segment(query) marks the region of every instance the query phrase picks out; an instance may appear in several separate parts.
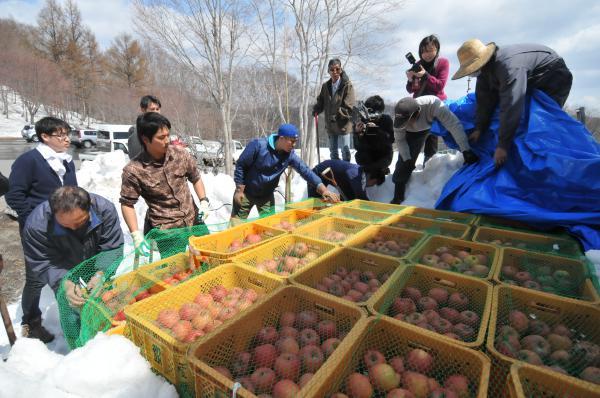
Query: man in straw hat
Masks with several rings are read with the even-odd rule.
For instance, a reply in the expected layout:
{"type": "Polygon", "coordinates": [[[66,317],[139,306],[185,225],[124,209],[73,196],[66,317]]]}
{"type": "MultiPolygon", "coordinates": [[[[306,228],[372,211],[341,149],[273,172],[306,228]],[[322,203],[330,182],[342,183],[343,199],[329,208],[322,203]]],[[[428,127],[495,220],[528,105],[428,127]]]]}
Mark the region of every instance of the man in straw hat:
{"type": "Polygon", "coordinates": [[[494,156],[495,166],[501,166],[505,161],[519,123],[526,95],[534,89],[542,90],[562,107],[569,95],[572,83],[572,75],[562,58],[553,49],[537,44],[518,44],[499,47],[494,42],[484,45],[479,39],[469,39],[456,51],[461,66],[451,79],[455,80],[466,76],[477,77],[476,90],[477,109],[476,113],[475,130],[470,137],[474,142],[478,139],[481,132],[485,132],[489,127],[491,119],[497,105],[500,105],[498,143],[494,156]]]}

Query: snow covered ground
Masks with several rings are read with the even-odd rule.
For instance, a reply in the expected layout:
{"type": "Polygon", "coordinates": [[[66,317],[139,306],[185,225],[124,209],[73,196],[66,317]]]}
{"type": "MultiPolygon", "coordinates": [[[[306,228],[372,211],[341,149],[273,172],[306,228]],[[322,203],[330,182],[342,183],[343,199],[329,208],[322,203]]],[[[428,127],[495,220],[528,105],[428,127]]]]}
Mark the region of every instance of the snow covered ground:
{"type": "MultiPolygon", "coordinates": [[[[47,328],[56,335],[56,340],[46,346],[36,340],[20,338],[11,350],[5,333],[0,332],[0,355],[8,360],[4,362],[0,361],[0,397],[128,397],[176,397],[175,389],[168,382],[151,372],[149,363],[139,354],[139,349],[128,340],[120,336],[108,336],[100,334],[85,346],[69,352],[60,327],[57,305],[51,290],[45,287],[40,305],[47,328]]],[[[419,166],[413,174],[407,190],[406,204],[432,208],[445,183],[462,164],[462,155],[445,153],[434,156],[424,170],[419,166]]],[[[121,170],[128,160],[126,155],[118,151],[97,157],[93,162],[84,162],[77,176],[80,185],[90,191],[109,198],[121,212],[118,200],[121,182],[121,170]]],[[[202,176],[213,211],[206,221],[213,231],[222,229],[229,218],[231,200],[235,186],[232,178],[226,175],[203,174],[202,176]]],[[[389,202],[393,195],[393,184],[388,174],[385,184],[367,189],[369,196],[374,201],[389,202]]],[[[306,184],[295,172],[292,183],[293,201],[307,197],[306,184]]],[[[8,307],[16,333],[20,336],[21,303],[13,303],[8,307]]],[[[145,213],[146,206],[142,199],[135,208],[140,220],[145,213]]],[[[126,244],[130,244],[130,238],[121,216],[121,223],[126,239],[126,244]]],[[[600,250],[590,254],[600,265],[600,250]]],[[[276,194],[276,205],[283,205],[283,196],[276,194]]],[[[127,258],[123,263],[123,269],[127,269],[133,261],[127,258]]],[[[284,193],[284,177],[277,190],[284,193]]],[[[322,153],[329,153],[324,148],[322,153]]]]}

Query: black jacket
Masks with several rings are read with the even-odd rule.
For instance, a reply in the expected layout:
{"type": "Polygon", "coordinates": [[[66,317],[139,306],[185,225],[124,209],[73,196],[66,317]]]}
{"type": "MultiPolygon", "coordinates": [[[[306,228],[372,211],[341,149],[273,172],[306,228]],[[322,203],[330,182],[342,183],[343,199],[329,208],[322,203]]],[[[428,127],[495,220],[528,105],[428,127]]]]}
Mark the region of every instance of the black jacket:
{"type": "Polygon", "coordinates": [[[393,120],[388,114],[383,114],[377,122],[378,127],[368,127],[364,133],[355,132],[353,136],[354,140],[354,146],[356,150],[355,158],[357,163],[367,171],[374,170],[382,170],[388,167],[392,163],[394,137],[393,120]]]}
{"type": "Polygon", "coordinates": [[[1,197],[7,193],[9,189],[9,179],[0,173],[0,197],[1,197]]]}
{"type": "MultiPolygon", "coordinates": [[[[45,282],[56,292],[64,275],[71,269],[83,261],[103,251],[109,251],[121,247],[124,241],[116,208],[110,201],[98,195],[90,194],[92,201],[89,226],[80,238],[72,230],[64,228],[56,222],[47,200],[34,209],[27,220],[23,233],[22,244],[27,266],[38,276],[38,280],[45,282]]],[[[114,256],[104,256],[104,261],[109,257],[115,259],[122,255],[121,250],[115,250],[114,256]]],[[[105,264],[96,263],[96,268],[112,265],[110,260],[105,264]]]]}

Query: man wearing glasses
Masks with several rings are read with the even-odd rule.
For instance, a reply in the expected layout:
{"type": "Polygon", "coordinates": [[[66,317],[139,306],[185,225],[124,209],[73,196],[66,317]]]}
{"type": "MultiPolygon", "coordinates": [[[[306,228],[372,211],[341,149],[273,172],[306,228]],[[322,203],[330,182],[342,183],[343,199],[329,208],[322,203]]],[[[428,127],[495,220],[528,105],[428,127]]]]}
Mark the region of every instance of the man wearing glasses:
{"type": "Polygon", "coordinates": [[[351,158],[350,149],[350,138],[353,130],[352,119],[352,110],[355,103],[355,95],[353,87],[346,73],[342,69],[340,59],[331,59],[328,64],[328,68],[331,78],[323,84],[316,103],[313,108],[313,115],[316,116],[324,111],[326,122],[326,128],[329,140],[330,159],[340,159],[339,149],[341,146],[342,152],[342,159],[349,162],[351,158]]]}
{"type": "MultiPolygon", "coordinates": [[[[63,186],[77,186],[75,166],[71,156],[67,152],[70,145],[69,132],[71,128],[68,123],[60,119],[52,117],[44,117],[35,124],[35,129],[39,142],[37,147],[19,156],[12,165],[9,181],[10,188],[5,198],[7,203],[18,215],[19,229],[22,241],[25,223],[29,215],[37,205],[47,200],[56,189],[63,186]]],[[[22,295],[22,315],[23,337],[37,338],[47,344],[55,337],[42,326],[41,313],[39,306],[41,291],[45,284],[32,271],[26,264],[26,280],[22,295]]]]}
{"type": "Polygon", "coordinates": [[[282,124],[279,128],[277,133],[272,134],[268,137],[255,139],[248,144],[237,161],[234,176],[236,188],[233,198],[232,218],[247,218],[249,213],[253,206],[257,206],[258,213],[264,213],[270,210],[274,205],[274,192],[279,183],[280,175],[290,166],[296,170],[307,182],[315,187],[318,194],[322,196],[328,202],[339,202],[339,196],[329,191],[321,181],[321,179],[294,153],[294,146],[298,138],[298,130],[293,124],[282,124]]]}

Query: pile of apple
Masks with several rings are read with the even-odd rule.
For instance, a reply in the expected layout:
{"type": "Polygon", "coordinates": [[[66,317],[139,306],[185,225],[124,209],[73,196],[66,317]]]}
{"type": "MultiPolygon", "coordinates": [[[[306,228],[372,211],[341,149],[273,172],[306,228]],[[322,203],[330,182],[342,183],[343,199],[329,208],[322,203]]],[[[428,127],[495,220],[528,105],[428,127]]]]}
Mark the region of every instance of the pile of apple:
{"type": "Polygon", "coordinates": [[[521,249],[526,249],[528,245],[524,242],[520,242],[516,243],[511,241],[507,239],[507,240],[496,239],[488,240],[481,239],[480,242],[485,243],[502,246],[509,247],[515,247],[521,249]]]}
{"type": "Polygon", "coordinates": [[[263,235],[257,234],[249,234],[243,239],[234,239],[230,244],[229,248],[229,252],[234,252],[246,247],[257,243],[262,241],[265,237],[269,237],[273,236],[269,233],[264,233],[263,235]]]}
{"type": "Polygon", "coordinates": [[[220,366],[213,368],[230,379],[238,381],[245,388],[255,394],[267,394],[274,398],[300,397],[299,392],[309,381],[324,362],[339,345],[345,334],[339,331],[335,322],[327,319],[320,319],[316,312],[308,310],[297,312],[283,312],[280,316],[277,328],[270,326],[263,327],[251,341],[246,351],[236,353],[228,366],[220,366]]]}
{"type": "Polygon", "coordinates": [[[389,277],[390,273],[382,273],[379,277],[372,271],[362,271],[358,269],[349,270],[340,265],[335,272],[322,278],[322,280],[315,285],[316,289],[353,302],[363,302],[368,300],[371,296],[389,277]]]}
{"type": "Polygon", "coordinates": [[[345,241],[349,236],[348,234],[342,232],[331,230],[321,235],[320,238],[329,242],[335,242],[337,243],[345,241]]]}
{"type": "Polygon", "coordinates": [[[286,220],[282,220],[281,222],[273,226],[275,228],[283,229],[287,231],[292,231],[296,229],[299,225],[298,224],[300,223],[293,223],[286,220]]]}
{"type": "Polygon", "coordinates": [[[534,365],[545,366],[553,370],[567,375],[571,375],[595,384],[600,384],[600,345],[586,339],[584,334],[568,327],[564,324],[558,323],[552,326],[534,316],[529,317],[522,311],[514,310],[509,312],[508,323],[499,328],[495,340],[495,348],[502,354],[534,365]]]}
{"type": "Polygon", "coordinates": [[[141,301],[163,290],[162,288],[156,285],[151,287],[148,289],[143,289],[137,283],[124,289],[118,287],[114,287],[109,290],[105,290],[100,297],[105,306],[115,313],[112,320],[119,322],[126,320],[123,307],[126,305],[141,301]]]}
{"type": "Polygon", "coordinates": [[[179,308],[167,308],[160,311],[156,319],[158,326],[166,330],[180,342],[189,343],[210,332],[240,312],[248,308],[259,298],[259,294],[254,290],[235,287],[228,289],[220,284],[211,288],[208,293],[199,293],[192,302],[183,303],[179,308]]]}
{"type": "Polygon", "coordinates": [[[406,255],[412,243],[403,240],[399,238],[397,239],[387,238],[380,234],[376,234],[372,240],[365,244],[364,244],[363,248],[369,251],[373,252],[397,257],[401,257],[406,255]]]}
{"type": "Polygon", "coordinates": [[[542,291],[555,294],[560,294],[570,296],[578,296],[578,283],[568,270],[557,270],[553,271],[552,267],[545,265],[540,265],[536,267],[529,267],[533,270],[530,272],[511,265],[502,266],[501,273],[501,278],[504,283],[521,286],[530,289],[542,291]]]}
{"type": "Polygon", "coordinates": [[[260,272],[268,272],[280,275],[281,276],[288,276],[305,266],[305,265],[318,258],[318,253],[311,251],[307,244],[303,242],[297,242],[285,251],[285,254],[281,256],[277,256],[272,259],[262,261],[256,264],[256,270],[260,272]]]}
{"type": "Polygon", "coordinates": [[[424,350],[419,348],[410,350],[405,357],[399,356],[394,356],[386,360],[385,356],[378,350],[370,349],[364,353],[363,361],[365,372],[356,372],[351,374],[346,378],[344,386],[345,393],[339,392],[333,394],[330,398],[369,398],[376,394],[390,398],[466,398],[471,396],[469,379],[462,374],[450,374],[441,385],[436,378],[430,377],[435,365],[433,356],[424,350]]]}
{"type": "Polygon", "coordinates": [[[162,281],[167,284],[173,286],[178,285],[178,284],[191,278],[191,277],[194,272],[192,269],[185,269],[177,267],[172,270],[162,277],[162,281]]]}
{"type": "Polygon", "coordinates": [[[425,295],[418,287],[405,287],[400,296],[395,299],[389,309],[389,314],[395,318],[444,335],[457,340],[472,341],[477,335],[480,324],[480,316],[475,312],[469,309],[469,299],[465,294],[458,292],[450,293],[447,289],[439,287],[433,287],[425,295]]]}
{"type": "Polygon", "coordinates": [[[487,277],[489,273],[488,258],[485,254],[472,254],[464,250],[458,250],[448,247],[442,246],[435,249],[434,253],[425,254],[421,259],[421,263],[441,270],[458,272],[465,275],[480,277],[487,277]]]}

